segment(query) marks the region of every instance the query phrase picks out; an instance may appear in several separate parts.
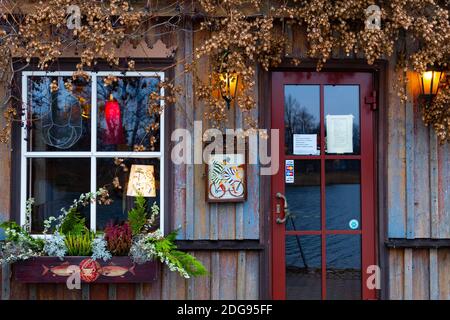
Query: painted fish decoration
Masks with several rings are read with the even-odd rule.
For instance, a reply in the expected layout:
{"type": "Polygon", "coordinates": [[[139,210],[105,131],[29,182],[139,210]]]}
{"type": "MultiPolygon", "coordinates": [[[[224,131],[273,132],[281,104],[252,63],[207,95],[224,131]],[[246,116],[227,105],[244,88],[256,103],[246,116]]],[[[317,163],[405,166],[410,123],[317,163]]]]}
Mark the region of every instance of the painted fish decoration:
{"type": "Polygon", "coordinates": [[[49,271],[50,272],[55,276],[60,276],[67,277],[74,273],[79,272],[80,272],[80,267],[77,265],[71,265],[67,262],[66,262],[62,264],[61,265],[52,267],[48,267],[44,265],[42,265],[43,269],[42,276],[46,275],[49,271]]]}
{"type": "Polygon", "coordinates": [[[100,273],[101,275],[109,277],[120,277],[124,276],[127,272],[129,272],[134,275],[135,275],[134,268],[135,270],[135,265],[134,265],[128,269],[129,268],[113,265],[109,265],[111,266],[106,266],[101,268],[100,273]]]}

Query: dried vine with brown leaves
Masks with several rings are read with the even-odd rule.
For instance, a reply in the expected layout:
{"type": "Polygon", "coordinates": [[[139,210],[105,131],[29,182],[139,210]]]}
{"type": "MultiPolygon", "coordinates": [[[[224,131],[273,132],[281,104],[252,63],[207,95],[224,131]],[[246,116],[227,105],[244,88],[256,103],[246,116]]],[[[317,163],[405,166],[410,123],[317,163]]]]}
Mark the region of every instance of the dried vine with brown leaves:
{"type": "MultiPolygon", "coordinates": [[[[286,24],[299,25],[306,30],[307,50],[304,57],[317,60],[317,70],[321,69],[332,56],[333,52],[341,52],[348,56],[363,55],[369,64],[396,54],[398,63],[397,70],[422,72],[431,66],[447,68],[450,55],[450,37],[449,2],[432,0],[337,0],[295,0],[291,1],[233,0],[199,0],[192,8],[193,1],[166,1],[172,9],[178,6],[190,10],[179,10],[180,21],[194,14],[202,18],[201,29],[209,31],[210,37],[195,50],[193,61],[185,66],[185,70],[194,74],[196,97],[206,105],[205,116],[217,127],[227,120],[226,103],[217,93],[223,81],[218,75],[223,70],[239,76],[239,91],[234,103],[245,115],[244,119],[251,128],[257,125],[250,112],[256,107],[255,77],[257,68],[267,69],[280,63],[285,56],[286,36],[276,33],[276,26],[286,24]],[[367,8],[376,3],[381,9],[381,29],[366,29],[367,8]],[[200,79],[198,67],[208,61],[211,68],[206,80],[200,79]]],[[[47,69],[67,51],[79,52],[80,60],[77,69],[81,76],[84,69],[94,66],[101,59],[115,66],[119,64],[116,48],[126,42],[138,43],[145,31],[160,23],[154,18],[158,16],[158,9],[146,7],[139,9],[133,8],[129,1],[118,0],[100,1],[72,0],[50,0],[37,4],[36,10],[25,16],[12,11],[18,7],[16,0],[1,1],[3,28],[0,28],[0,50],[5,53],[0,60],[2,70],[10,69],[12,55],[38,59],[40,68],[47,69]],[[68,30],[66,23],[66,8],[72,4],[78,5],[83,13],[83,23],[80,29],[68,30]]],[[[443,84],[441,92],[424,112],[424,122],[435,129],[441,142],[450,141],[448,84],[443,84]]],[[[175,88],[173,80],[160,85],[171,90],[172,94],[161,97],[157,94],[152,95],[149,109],[156,113],[161,98],[166,99],[166,106],[175,102],[181,88],[175,88]]],[[[5,111],[7,125],[0,137],[3,142],[7,140],[11,119],[19,116],[20,112],[5,111]]],[[[184,26],[171,23],[168,18],[170,30],[175,32],[184,26]]],[[[124,69],[134,69],[134,62],[130,59],[124,69]]],[[[2,104],[9,107],[11,97],[7,95],[2,104]]],[[[292,57],[295,64],[301,63],[300,57],[292,57]]],[[[399,89],[399,94],[403,100],[405,93],[399,89]]],[[[402,82],[408,80],[401,75],[402,82]]]]}

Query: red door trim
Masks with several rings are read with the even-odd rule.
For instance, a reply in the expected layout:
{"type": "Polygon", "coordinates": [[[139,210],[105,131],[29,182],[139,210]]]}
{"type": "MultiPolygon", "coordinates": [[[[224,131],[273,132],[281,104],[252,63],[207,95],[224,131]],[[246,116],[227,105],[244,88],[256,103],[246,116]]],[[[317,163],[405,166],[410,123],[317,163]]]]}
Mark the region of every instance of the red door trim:
{"type": "MultiPolygon", "coordinates": [[[[375,144],[374,117],[370,105],[365,105],[365,98],[373,92],[372,74],[359,72],[272,72],[272,90],[271,125],[273,129],[279,129],[279,152],[280,168],[277,174],[272,177],[271,199],[272,249],[272,295],[274,299],[285,299],[285,239],[285,235],[305,235],[310,234],[321,235],[322,250],[322,256],[326,257],[326,234],[362,234],[361,244],[362,254],[362,299],[376,299],[376,291],[367,289],[366,283],[369,275],[365,272],[367,266],[376,264],[375,213],[375,177],[374,148],[375,144]],[[326,230],[326,216],[322,214],[321,219],[321,230],[313,231],[285,231],[285,225],[276,224],[276,205],[281,203],[274,197],[278,191],[284,193],[284,182],[285,160],[284,147],[285,143],[284,130],[284,88],[285,84],[303,84],[320,85],[321,143],[322,151],[325,147],[324,100],[324,84],[360,84],[361,155],[326,155],[323,151],[320,156],[289,156],[290,159],[312,159],[321,160],[321,210],[325,213],[325,160],[332,159],[361,159],[361,190],[361,230],[326,230]]],[[[322,259],[322,298],[326,297],[326,259],[322,259]]]]}

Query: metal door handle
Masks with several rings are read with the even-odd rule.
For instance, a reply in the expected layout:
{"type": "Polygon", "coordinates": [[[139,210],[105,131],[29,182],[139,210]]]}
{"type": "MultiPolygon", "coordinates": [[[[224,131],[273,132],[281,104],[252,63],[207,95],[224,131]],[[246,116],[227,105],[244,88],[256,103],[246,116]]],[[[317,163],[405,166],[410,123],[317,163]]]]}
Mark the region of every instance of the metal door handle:
{"type": "Polygon", "coordinates": [[[278,217],[276,220],[277,224],[284,224],[289,216],[290,216],[289,207],[288,209],[288,204],[287,200],[285,196],[279,192],[276,194],[276,198],[281,199],[283,200],[284,204],[284,217],[282,218],[278,217]]]}

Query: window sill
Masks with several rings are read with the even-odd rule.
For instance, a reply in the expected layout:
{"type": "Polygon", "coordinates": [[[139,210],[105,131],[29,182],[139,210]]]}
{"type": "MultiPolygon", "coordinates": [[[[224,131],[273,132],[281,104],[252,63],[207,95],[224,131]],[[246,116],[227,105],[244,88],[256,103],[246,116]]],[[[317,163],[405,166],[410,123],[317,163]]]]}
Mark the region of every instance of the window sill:
{"type": "MultiPolygon", "coordinates": [[[[71,270],[80,271],[80,275],[81,283],[149,283],[157,280],[160,268],[160,262],[152,261],[142,264],[134,264],[130,257],[122,257],[116,256],[106,262],[102,260],[98,260],[94,262],[88,257],[75,256],[71,257],[67,256],[62,260],[56,257],[38,257],[24,261],[14,263],[13,268],[13,276],[16,281],[24,283],[66,283],[71,270]]],[[[74,283],[74,278],[70,283],[74,283]]]]}

